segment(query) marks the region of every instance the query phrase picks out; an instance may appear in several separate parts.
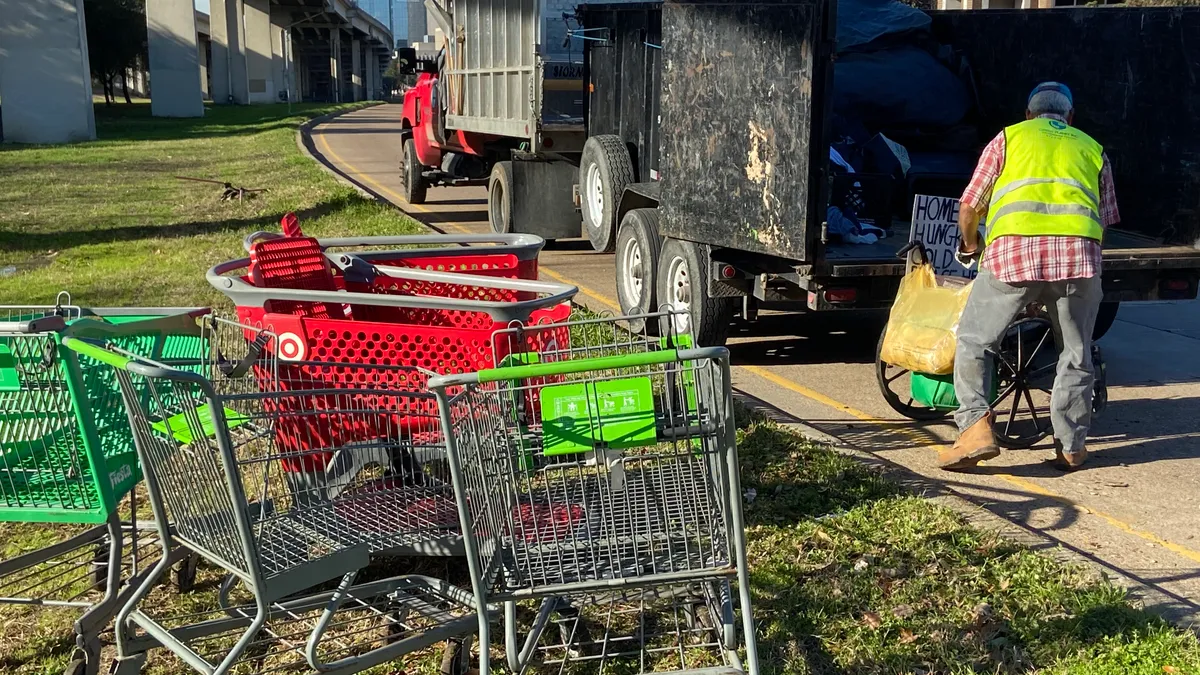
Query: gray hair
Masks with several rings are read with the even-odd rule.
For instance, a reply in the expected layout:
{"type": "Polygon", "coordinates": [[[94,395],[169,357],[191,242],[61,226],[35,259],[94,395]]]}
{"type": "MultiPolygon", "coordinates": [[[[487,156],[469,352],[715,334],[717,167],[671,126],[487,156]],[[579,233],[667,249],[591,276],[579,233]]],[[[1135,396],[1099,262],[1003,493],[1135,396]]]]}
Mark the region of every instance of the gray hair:
{"type": "Polygon", "coordinates": [[[1027,106],[1028,112],[1034,115],[1054,114],[1064,116],[1068,115],[1073,109],[1073,104],[1067,96],[1059,91],[1051,90],[1043,90],[1033,95],[1029,100],[1027,106]]]}

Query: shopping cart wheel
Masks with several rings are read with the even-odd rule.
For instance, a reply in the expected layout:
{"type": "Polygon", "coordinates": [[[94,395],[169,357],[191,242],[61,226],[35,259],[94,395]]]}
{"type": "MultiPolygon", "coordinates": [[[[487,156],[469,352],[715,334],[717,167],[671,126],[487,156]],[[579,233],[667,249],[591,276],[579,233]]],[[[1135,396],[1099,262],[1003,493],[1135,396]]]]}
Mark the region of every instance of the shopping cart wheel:
{"type": "Polygon", "coordinates": [[[559,631],[561,643],[572,658],[579,658],[589,655],[589,650],[595,647],[586,621],[577,608],[570,604],[567,600],[560,598],[554,611],[562,620],[556,622],[559,631]]]}
{"type": "Polygon", "coordinates": [[[173,570],[173,579],[177,590],[182,593],[190,592],[194,588],[197,574],[199,557],[195,554],[191,553],[177,564],[173,570]]]}
{"type": "Polygon", "coordinates": [[[146,659],[146,653],[141,653],[122,659],[115,659],[111,662],[109,670],[109,675],[139,675],[146,659]]]}
{"type": "Polygon", "coordinates": [[[71,660],[63,671],[64,675],[96,675],[99,671],[101,645],[98,639],[89,642],[85,648],[75,647],[71,660]]]}
{"type": "Polygon", "coordinates": [[[880,358],[883,342],[883,335],[880,336],[876,352],[876,366],[877,382],[883,397],[890,407],[898,413],[910,419],[921,421],[933,421],[945,417],[949,411],[924,406],[914,400],[911,393],[910,371],[886,363],[880,358]]]}
{"type": "Polygon", "coordinates": [[[108,586],[108,568],[110,549],[110,540],[106,537],[95,545],[91,567],[91,579],[94,589],[101,593],[107,592],[108,586]]]}
{"type": "Polygon", "coordinates": [[[70,661],[64,671],[64,675],[88,675],[87,667],[88,663],[84,658],[75,658],[70,661]]]}
{"type": "Polygon", "coordinates": [[[472,639],[470,635],[464,637],[447,640],[440,668],[441,675],[465,675],[470,671],[471,659],[471,649],[472,639]]]}

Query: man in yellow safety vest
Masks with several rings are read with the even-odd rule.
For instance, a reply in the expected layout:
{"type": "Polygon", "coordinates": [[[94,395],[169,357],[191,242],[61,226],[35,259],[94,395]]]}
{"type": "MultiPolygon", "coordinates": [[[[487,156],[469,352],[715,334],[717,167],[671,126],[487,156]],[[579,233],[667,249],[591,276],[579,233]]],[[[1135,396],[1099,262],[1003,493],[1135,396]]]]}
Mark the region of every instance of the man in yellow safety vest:
{"type": "Polygon", "coordinates": [[[1074,126],[1074,103],[1069,87],[1048,81],[1035,88],[1028,99],[1026,121],[1008,127],[988,145],[961,200],[959,225],[962,233],[959,260],[979,259],[980,268],[959,324],[954,376],[955,390],[960,406],[954,418],[961,434],[952,448],[939,450],[938,467],[961,471],[999,455],[988,396],[993,372],[992,356],[1012,319],[1034,301],[1044,304],[1056,329],[1061,351],[1051,401],[1051,417],[1057,450],[1055,464],[1066,470],[1076,469],[1088,459],[1085,443],[1090,423],[1093,392],[1092,334],[1101,299],[1101,240],[1105,228],[1120,221],[1110,165],[1101,145],[1074,126]],[[986,248],[979,242],[979,224],[986,217],[986,248]]]}

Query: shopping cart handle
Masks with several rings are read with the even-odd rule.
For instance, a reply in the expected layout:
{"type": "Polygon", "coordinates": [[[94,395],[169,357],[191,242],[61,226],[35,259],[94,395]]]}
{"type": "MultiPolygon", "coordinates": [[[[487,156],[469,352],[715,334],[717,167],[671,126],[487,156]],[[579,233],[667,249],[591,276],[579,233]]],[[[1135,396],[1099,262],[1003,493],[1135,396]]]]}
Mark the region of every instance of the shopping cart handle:
{"type": "Polygon", "coordinates": [[[126,369],[132,359],[112,351],[102,346],[96,345],[82,339],[68,336],[62,339],[63,346],[83,355],[117,368],[126,369]]]}
{"type": "Polygon", "coordinates": [[[431,389],[443,389],[450,386],[501,381],[510,381],[596,371],[633,368],[652,365],[704,359],[715,360],[728,359],[729,353],[726,347],[707,347],[695,349],[671,349],[614,356],[572,359],[561,361],[481,370],[475,373],[453,374],[430,378],[427,386],[431,389]]]}
{"type": "Polygon", "coordinates": [[[62,331],[66,325],[65,317],[54,315],[21,321],[6,321],[0,322],[0,333],[7,334],[29,334],[62,331]]]}
{"type": "Polygon", "coordinates": [[[66,334],[74,338],[105,339],[126,336],[155,335],[153,334],[197,336],[201,335],[203,330],[197,319],[212,313],[210,308],[190,308],[177,310],[171,314],[124,323],[111,323],[105,320],[103,315],[85,316],[73,322],[66,330],[66,334]]]}
{"type": "MultiPolygon", "coordinates": [[[[382,251],[363,251],[358,254],[373,257],[421,257],[451,253],[461,253],[461,246],[489,244],[493,247],[481,247],[478,252],[483,254],[494,253],[514,253],[519,260],[535,259],[545,244],[545,240],[535,235],[527,234],[492,234],[407,235],[392,235],[328,238],[316,240],[321,250],[367,247],[380,247],[384,246],[405,247],[405,250],[382,251]],[[444,248],[408,248],[417,247],[440,246],[444,248]]],[[[252,251],[253,244],[259,241],[284,238],[280,233],[257,231],[246,236],[242,244],[247,253],[252,251]]]]}
{"type": "Polygon", "coordinates": [[[271,300],[331,303],[383,307],[422,308],[486,313],[497,322],[526,321],[533,309],[554,306],[568,301],[578,293],[578,288],[571,285],[549,282],[495,278],[478,275],[410,269],[403,270],[406,279],[480,288],[496,288],[541,294],[545,297],[508,302],[452,298],[441,296],[411,295],[396,295],[343,291],[322,291],[282,288],[258,288],[235,276],[227,276],[232,272],[249,267],[249,258],[219,264],[206,272],[206,278],[213,287],[221,291],[239,307],[263,307],[271,300]]]}
{"type": "Polygon", "coordinates": [[[369,283],[379,276],[397,279],[516,291],[522,291],[552,295],[571,287],[560,283],[520,279],[428,270],[416,268],[379,267],[353,254],[336,255],[339,270],[361,275],[358,280],[369,283]]]}

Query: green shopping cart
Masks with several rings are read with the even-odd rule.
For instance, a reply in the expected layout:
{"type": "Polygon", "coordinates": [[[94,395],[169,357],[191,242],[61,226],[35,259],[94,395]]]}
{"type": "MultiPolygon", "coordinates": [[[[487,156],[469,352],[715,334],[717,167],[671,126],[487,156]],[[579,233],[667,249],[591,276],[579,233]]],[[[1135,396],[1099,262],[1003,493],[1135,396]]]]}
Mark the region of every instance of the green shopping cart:
{"type": "MultiPolygon", "coordinates": [[[[0,603],[76,608],[84,611],[75,623],[76,649],[66,670],[67,675],[92,675],[99,670],[100,633],[124,603],[133,579],[149,569],[154,547],[153,523],[138,523],[134,489],[142,476],[120,391],[109,367],[59,345],[63,332],[103,340],[161,360],[198,356],[203,346],[195,319],[197,311],[181,309],[86,309],[71,305],[64,293],[55,306],[0,306],[0,520],[11,535],[25,530],[36,548],[0,561],[0,603]]],[[[178,586],[186,588],[194,577],[194,561],[184,560],[179,567],[178,586]]]]}

